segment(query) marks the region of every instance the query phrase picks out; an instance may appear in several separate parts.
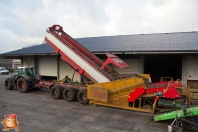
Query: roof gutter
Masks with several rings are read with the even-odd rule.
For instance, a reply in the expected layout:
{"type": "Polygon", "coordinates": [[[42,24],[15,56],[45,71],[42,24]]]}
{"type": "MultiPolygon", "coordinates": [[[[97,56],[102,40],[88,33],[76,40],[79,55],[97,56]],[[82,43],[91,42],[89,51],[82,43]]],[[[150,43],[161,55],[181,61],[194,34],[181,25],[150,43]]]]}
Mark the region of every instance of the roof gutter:
{"type": "Polygon", "coordinates": [[[6,56],[29,56],[42,55],[58,55],[54,53],[46,53],[44,54],[0,54],[0,56],[3,56],[1,57],[6,56]]]}
{"type": "MultiPolygon", "coordinates": [[[[189,54],[198,53],[198,51],[192,52],[135,52],[129,51],[131,52],[112,52],[110,53],[117,54],[185,54],[183,53],[189,54]]],[[[105,51],[107,52],[91,52],[94,54],[104,54],[109,51],[105,51]]]]}
{"type": "Polygon", "coordinates": [[[123,52],[126,54],[181,54],[188,53],[186,54],[198,53],[198,52],[123,52]]]}

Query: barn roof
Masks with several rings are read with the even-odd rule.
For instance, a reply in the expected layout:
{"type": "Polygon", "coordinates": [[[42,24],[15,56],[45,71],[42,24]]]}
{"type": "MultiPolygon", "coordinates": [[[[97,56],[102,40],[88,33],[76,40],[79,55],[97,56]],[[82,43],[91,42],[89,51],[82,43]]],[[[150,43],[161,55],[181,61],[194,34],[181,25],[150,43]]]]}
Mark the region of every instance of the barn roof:
{"type": "MultiPolygon", "coordinates": [[[[167,33],[145,34],[129,35],[111,36],[95,37],[81,38],[77,38],[76,41],[77,41],[85,47],[92,52],[98,53],[111,52],[198,52],[198,34],[197,30],[192,32],[187,32],[167,33]]],[[[1,56],[14,55],[25,55],[30,54],[34,55],[39,54],[53,54],[55,53],[53,49],[47,44],[41,44],[30,47],[28,47],[9,52],[1,54],[1,56]]]]}

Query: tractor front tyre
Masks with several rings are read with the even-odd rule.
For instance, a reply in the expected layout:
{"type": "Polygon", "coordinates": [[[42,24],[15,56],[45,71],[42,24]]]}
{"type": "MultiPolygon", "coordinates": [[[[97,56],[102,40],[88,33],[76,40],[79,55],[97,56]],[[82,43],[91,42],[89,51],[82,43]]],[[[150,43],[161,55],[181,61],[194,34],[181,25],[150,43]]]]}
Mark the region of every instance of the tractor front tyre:
{"type": "Polygon", "coordinates": [[[58,86],[52,86],[52,88],[50,90],[50,94],[52,98],[57,99],[58,99],[62,98],[63,90],[64,89],[58,86]]]}
{"type": "Polygon", "coordinates": [[[63,92],[63,96],[66,101],[71,102],[76,100],[77,96],[77,90],[71,87],[72,88],[67,87],[69,88],[65,88],[63,92]]]}
{"type": "Polygon", "coordinates": [[[29,91],[31,87],[31,83],[30,82],[25,80],[25,79],[21,77],[21,79],[20,77],[17,81],[17,88],[21,93],[25,93],[29,91]]]}
{"type": "Polygon", "coordinates": [[[4,83],[5,84],[5,88],[8,90],[12,90],[13,88],[13,86],[11,86],[11,83],[9,79],[7,78],[4,83]]]}
{"type": "Polygon", "coordinates": [[[85,90],[80,90],[77,95],[77,100],[82,104],[88,104],[89,102],[89,100],[87,98],[87,91],[85,90]]]}

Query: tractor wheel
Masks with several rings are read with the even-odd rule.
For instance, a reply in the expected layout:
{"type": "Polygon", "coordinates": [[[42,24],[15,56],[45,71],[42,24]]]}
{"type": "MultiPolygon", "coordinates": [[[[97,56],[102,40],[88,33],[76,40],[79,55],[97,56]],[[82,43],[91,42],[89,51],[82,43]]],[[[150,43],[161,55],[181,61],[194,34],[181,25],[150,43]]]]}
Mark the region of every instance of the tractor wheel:
{"type": "Polygon", "coordinates": [[[31,83],[30,82],[25,80],[25,79],[21,77],[21,79],[20,77],[17,81],[17,88],[21,93],[25,93],[29,91],[31,87],[31,83]]]}
{"type": "Polygon", "coordinates": [[[148,104],[147,104],[142,107],[143,109],[152,110],[152,106],[148,104]]]}
{"type": "Polygon", "coordinates": [[[50,94],[52,98],[56,99],[60,99],[62,96],[63,92],[63,88],[62,88],[58,86],[55,85],[51,87],[53,88],[50,89],[50,94]]]}
{"type": "Polygon", "coordinates": [[[71,102],[75,100],[76,100],[77,96],[77,90],[71,87],[72,88],[67,87],[69,88],[65,88],[63,92],[63,96],[66,101],[71,102]]]}
{"type": "Polygon", "coordinates": [[[78,101],[82,104],[88,104],[89,102],[89,100],[87,98],[87,91],[85,90],[80,90],[77,95],[77,97],[78,101]]]}
{"type": "Polygon", "coordinates": [[[6,79],[4,85],[5,83],[5,88],[8,90],[12,90],[13,88],[13,86],[11,86],[11,83],[9,79],[8,78],[6,79]]]}

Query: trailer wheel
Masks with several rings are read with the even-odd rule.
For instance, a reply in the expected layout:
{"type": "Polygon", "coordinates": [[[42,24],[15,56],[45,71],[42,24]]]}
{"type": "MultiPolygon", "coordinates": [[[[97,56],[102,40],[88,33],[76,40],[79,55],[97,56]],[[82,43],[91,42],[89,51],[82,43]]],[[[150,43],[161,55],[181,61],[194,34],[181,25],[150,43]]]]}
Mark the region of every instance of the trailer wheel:
{"type": "Polygon", "coordinates": [[[17,88],[21,93],[25,93],[29,91],[31,86],[31,83],[30,82],[25,80],[25,79],[21,77],[21,79],[20,77],[17,81],[17,88]]]}
{"type": "Polygon", "coordinates": [[[66,101],[71,102],[75,100],[76,100],[77,96],[77,92],[76,89],[72,88],[65,88],[63,91],[63,97],[66,101]]]}
{"type": "Polygon", "coordinates": [[[87,91],[85,90],[80,90],[77,95],[77,97],[78,101],[82,104],[88,104],[89,102],[89,100],[87,98],[87,91]]]}
{"type": "Polygon", "coordinates": [[[9,79],[8,78],[6,79],[4,85],[5,83],[5,88],[8,90],[12,90],[13,88],[13,86],[11,86],[11,83],[9,79]]]}
{"type": "Polygon", "coordinates": [[[58,86],[55,85],[51,87],[53,88],[50,89],[50,94],[52,98],[56,99],[60,99],[62,96],[63,92],[63,88],[62,88],[58,86]]]}
{"type": "Polygon", "coordinates": [[[152,106],[148,104],[147,104],[142,107],[142,108],[150,110],[152,110],[152,106]]]}

